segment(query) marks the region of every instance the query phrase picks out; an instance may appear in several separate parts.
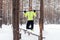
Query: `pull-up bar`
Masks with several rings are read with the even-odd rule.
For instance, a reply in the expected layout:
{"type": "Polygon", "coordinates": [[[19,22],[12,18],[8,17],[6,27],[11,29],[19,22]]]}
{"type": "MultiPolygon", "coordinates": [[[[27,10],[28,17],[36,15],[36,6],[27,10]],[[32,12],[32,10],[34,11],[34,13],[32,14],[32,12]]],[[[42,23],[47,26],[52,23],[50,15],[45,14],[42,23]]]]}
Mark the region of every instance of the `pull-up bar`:
{"type": "MultiPolygon", "coordinates": [[[[39,10],[30,10],[33,11],[41,11],[39,10]]],[[[18,11],[21,12],[25,12],[23,11],[18,11]]],[[[24,10],[27,12],[29,11],[24,10]]]]}

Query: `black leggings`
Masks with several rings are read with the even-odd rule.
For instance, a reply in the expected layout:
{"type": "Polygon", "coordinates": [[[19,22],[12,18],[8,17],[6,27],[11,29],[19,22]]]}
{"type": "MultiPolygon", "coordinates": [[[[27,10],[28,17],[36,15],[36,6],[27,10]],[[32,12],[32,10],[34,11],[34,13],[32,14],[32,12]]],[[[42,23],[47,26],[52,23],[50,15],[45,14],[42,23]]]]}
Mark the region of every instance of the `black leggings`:
{"type": "Polygon", "coordinates": [[[31,20],[27,22],[26,29],[30,29],[33,30],[34,25],[34,21],[32,20],[31,20]],[[29,27],[31,24],[31,28],[29,27]]]}

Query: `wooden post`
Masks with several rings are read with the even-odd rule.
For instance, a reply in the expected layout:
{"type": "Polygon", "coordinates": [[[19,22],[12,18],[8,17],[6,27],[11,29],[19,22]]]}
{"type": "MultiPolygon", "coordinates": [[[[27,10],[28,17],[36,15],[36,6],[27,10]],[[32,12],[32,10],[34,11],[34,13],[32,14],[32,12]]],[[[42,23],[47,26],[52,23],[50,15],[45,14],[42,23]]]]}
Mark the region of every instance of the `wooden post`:
{"type": "Polygon", "coordinates": [[[13,40],[19,40],[19,0],[12,0],[13,6],[13,40]]]}
{"type": "Polygon", "coordinates": [[[43,40],[42,32],[43,28],[43,17],[44,19],[43,15],[44,11],[43,12],[44,8],[43,10],[44,6],[43,8],[43,0],[40,0],[40,17],[39,21],[40,31],[40,35],[39,40],[43,40]]]}
{"type": "Polygon", "coordinates": [[[0,0],[0,29],[2,26],[2,6],[3,0],[0,0]]]}

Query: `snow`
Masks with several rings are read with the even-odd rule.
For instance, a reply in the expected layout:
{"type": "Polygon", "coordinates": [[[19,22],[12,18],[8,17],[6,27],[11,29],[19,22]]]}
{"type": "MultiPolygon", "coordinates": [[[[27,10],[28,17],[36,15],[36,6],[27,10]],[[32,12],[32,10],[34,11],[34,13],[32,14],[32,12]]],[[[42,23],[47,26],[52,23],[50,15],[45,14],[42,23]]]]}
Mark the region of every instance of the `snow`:
{"type": "MultiPolygon", "coordinates": [[[[43,36],[44,37],[46,38],[42,40],[60,40],[60,24],[46,24],[48,25],[44,25],[43,36]]],[[[0,40],[13,40],[13,34],[12,25],[4,25],[3,23],[2,28],[0,28],[0,40]]],[[[37,36],[30,34],[29,36],[27,32],[26,35],[22,29],[21,31],[21,35],[22,33],[21,38],[22,36],[21,40],[38,40],[38,36],[37,36]]],[[[39,26],[35,24],[34,27],[34,31],[29,30],[28,31],[33,33],[37,35],[39,35],[39,26]]],[[[27,30],[26,28],[26,24],[22,24],[24,25],[19,25],[21,29],[22,28],[27,30]]]]}
{"type": "Polygon", "coordinates": [[[45,36],[47,38],[43,40],[60,40],[60,24],[50,24],[48,25],[44,25],[45,36]]]}
{"type": "Polygon", "coordinates": [[[12,29],[11,25],[7,26],[9,25],[4,25],[3,23],[2,28],[2,30],[0,27],[0,40],[13,40],[13,36],[12,29]]]}

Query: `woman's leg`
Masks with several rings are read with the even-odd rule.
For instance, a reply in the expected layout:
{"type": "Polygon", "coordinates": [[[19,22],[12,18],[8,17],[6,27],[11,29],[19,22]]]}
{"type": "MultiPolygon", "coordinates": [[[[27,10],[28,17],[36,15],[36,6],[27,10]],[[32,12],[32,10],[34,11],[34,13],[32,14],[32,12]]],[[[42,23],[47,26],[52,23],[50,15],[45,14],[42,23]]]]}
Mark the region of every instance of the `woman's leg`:
{"type": "Polygon", "coordinates": [[[30,26],[30,22],[28,21],[26,25],[26,29],[30,29],[29,26],[30,26]]]}
{"type": "Polygon", "coordinates": [[[31,30],[33,30],[34,26],[34,21],[31,21],[31,30]]]}

